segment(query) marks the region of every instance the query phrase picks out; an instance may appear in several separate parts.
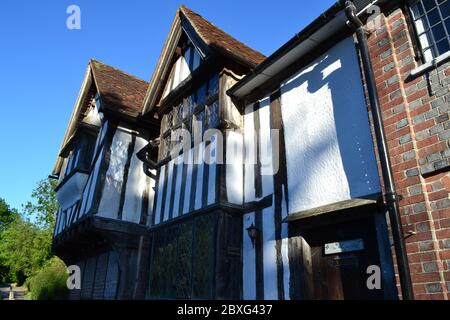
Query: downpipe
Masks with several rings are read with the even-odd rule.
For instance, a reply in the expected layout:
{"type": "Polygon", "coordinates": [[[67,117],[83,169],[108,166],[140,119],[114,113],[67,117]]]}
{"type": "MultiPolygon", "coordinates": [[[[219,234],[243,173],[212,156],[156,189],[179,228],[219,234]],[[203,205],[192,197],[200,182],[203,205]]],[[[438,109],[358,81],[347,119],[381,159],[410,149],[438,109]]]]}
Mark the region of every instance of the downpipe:
{"type": "Polygon", "coordinates": [[[367,32],[361,20],[357,17],[356,8],[352,1],[347,0],[339,2],[345,6],[346,16],[355,32],[359,43],[359,47],[363,66],[372,113],[377,147],[380,159],[381,168],[385,189],[384,200],[389,213],[399,275],[403,300],[413,300],[414,298],[410,272],[400,215],[397,195],[395,189],[386,138],[382,120],[382,116],[381,111],[369,49],[367,38],[367,32]]]}

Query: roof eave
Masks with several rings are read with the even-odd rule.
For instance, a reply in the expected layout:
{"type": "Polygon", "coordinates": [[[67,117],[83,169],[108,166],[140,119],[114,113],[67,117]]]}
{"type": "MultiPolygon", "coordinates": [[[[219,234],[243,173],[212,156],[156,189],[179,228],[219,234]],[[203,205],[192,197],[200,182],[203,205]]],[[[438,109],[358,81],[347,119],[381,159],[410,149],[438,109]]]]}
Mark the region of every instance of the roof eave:
{"type": "MultiPolygon", "coordinates": [[[[333,20],[343,22],[342,26],[345,26],[345,14],[341,13],[342,7],[340,0],[331,7],[277,50],[260,64],[253,69],[250,73],[228,90],[228,94],[234,98],[240,100],[252,92],[253,88],[268,80],[285,67],[293,62],[291,60],[296,60],[308,51],[312,50],[318,43],[314,36],[318,34],[323,28],[333,20]],[[283,63],[279,63],[283,57],[286,61],[283,63]],[[298,47],[303,45],[303,49],[298,47]],[[294,53],[291,57],[287,56],[294,53]]],[[[335,32],[342,30],[342,28],[338,28],[335,32]]]]}
{"type": "Polygon", "coordinates": [[[89,64],[84,77],[83,82],[78,95],[71,117],[69,121],[69,125],[67,129],[60,147],[56,161],[54,167],[52,171],[52,175],[59,175],[62,165],[62,159],[60,156],[60,154],[71,137],[76,126],[76,121],[86,95],[89,91],[93,82],[92,72],[92,68],[90,62],[89,64]]]}
{"type": "MultiPolygon", "coordinates": [[[[239,101],[243,101],[255,91],[260,86],[273,78],[283,70],[294,62],[300,59],[322,44],[325,40],[347,28],[347,19],[343,10],[345,1],[338,1],[306,27],[292,38],[231,88],[227,92],[230,96],[239,101]]],[[[360,15],[365,13],[368,6],[378,3],[381,4],[388,0],[355,0],[360,15]]]]}

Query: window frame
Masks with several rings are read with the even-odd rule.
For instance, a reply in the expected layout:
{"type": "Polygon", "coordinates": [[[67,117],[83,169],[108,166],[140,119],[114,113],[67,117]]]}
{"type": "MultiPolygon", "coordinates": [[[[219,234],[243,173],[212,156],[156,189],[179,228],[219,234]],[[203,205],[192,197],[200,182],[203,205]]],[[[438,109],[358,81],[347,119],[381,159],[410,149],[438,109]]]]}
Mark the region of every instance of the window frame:
{"type": "MultiPolygon", "coordinates": [[[[189,123],[189,127],[188,129],[191,135],[191,140],[190,144],[191,148],[195,147],[197,141],[193,140],[194,128],[193,122],[196,116],[203,112],[204,114],[204,119],[202,129],[202,138],[205,131],[212,128],[206,126],[209,122],[207,121],[208,109],[216,103],[219,110],[218,115],[217,124],[214,129],[218,128],[220,124],[220,106],[219,102],[220,78],[219,73],[214,74],[209,76],[207,80],[196,87],[176,102],[162,117],[162,121],[166,127],[161,126],[160,137],[160,145],[158,155],[158,163],[165,163],[171,156],[172,144],[177,142],[171,141],[172,132],[185,126],[189,123]],[[180,108],[182,114],[181,119],[177,123],[173,123],[174,108],[180,108]],[[184,118],[184,111],[185,101],[192,98],[192,107],[190,106],[187,114],[184,118]],[[200,89],[201,91],[204,86],[205,94],[205,98],[200,105],[198,102],[198,93],[200,89]],[[169,140],[168,147],[169,150],[165,150],[166,146],[166,140],[169,140]],[[213,92],[210,91],[211,87],[215,88],[213,92]],[[167,120],[168,117],[170,121],[167,120]]],[[[183,150],[181,150],[177,156],[183,154],[183,150]]]]}
{"type": "Polygon", "coordinates": [[[408,0],[406,4],[407,18],[411,24],[414,32],[413,43],[417,58],[422,64],[431,63],[439,57],[449,52],[450,52],[450,48],[446,52],[439,52],[437,44],[447,39],[449,48],[450,46],[450,31],[445,22],[450,21],[450,17],[444,18],[442,14],[440,6],[446,2],[450,3],[450,0],[445,0],[440,4],[434,0],[434,7],[430,10],[426,10],[422,0],[408,0]],[[436,42],[432,29],[438,25],[441,24],[444,30],[446,37],[437,40],[436,42]],[[436,9],[440,19],[435,25],[431,25],[429,20],[428,13],[432,11],[436,9]],[[424,48],[420,39],[422,35],[426,36],[427,38],[431,38],[428,47],[424,48]],[[420,16],[416,18],[413,10],[416,5],[420,5],[423,12],[420,16]],[[423,32],[419,34],[417,23],[417,21],[425,21],[426,26],[423,28],[423,32]],[[428,61],[425,53],[429,49],[432,56],[428,61]]]}

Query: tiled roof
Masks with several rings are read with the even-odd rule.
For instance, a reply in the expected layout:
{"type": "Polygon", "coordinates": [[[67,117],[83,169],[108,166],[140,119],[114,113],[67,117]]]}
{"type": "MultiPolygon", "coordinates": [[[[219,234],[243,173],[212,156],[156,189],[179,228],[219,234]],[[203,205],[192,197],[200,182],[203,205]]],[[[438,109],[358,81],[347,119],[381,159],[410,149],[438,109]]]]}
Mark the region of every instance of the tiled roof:
{"type": "Polygon", "coordinates": [[[102,103],[105,108],[131,116],[136,116],[140,113],[148,85],[146,81],[137,78],[124,72],[96,60],[91,60],[90,63],[95,83],[101,98],[102,103]]]}
{"type": "Polygon", "coordinates": [[[203,18],[203,17],[182,5],[179,9],[191,23],[192,26],[206,44],[219,49],[233,56],[246,62],[253,67],[262,62],[266,57],[259,52],[249,47],[243,43],[237,40],[224,31],[203,18]]]}

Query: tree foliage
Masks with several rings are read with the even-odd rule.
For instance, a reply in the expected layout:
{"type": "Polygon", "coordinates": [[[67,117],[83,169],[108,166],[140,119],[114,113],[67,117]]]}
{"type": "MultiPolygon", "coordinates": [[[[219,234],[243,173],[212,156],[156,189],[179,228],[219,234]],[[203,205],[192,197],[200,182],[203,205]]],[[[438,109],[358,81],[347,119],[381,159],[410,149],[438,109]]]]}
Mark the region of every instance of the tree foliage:
{"type": "Polygon", "coordinates": [[[57,184],[56,180],[47,179],[45,180],[41,180],[33,191],[32,194],[33,202],[28,202],[24,207],[24,214],[30,218],[34,218],[38,226],[43,229],[49,229],[53,230],[55,224],[56,218],[56,214],[58,209],[58,205],[56,197],[54,190],[57,184]]]}
{"type": "Polygon", "coordinates": [[[10,208],[10,207],[6,202],[5,200],[0,198],[0,233],[4,230],[17,218],[18,214],[16,210],[10,208]]]}
{"type": "Polygon", "coordinates": [[[9,279],[21,283],[28,277],[32,275],[40,269],[51,256],[51,241],[46,230],[41,230],[30,222],[26,221],[19,216],[1,235],[0,248],[0,262],[9,269],[9,279]]]}
{"type": "Polygon", "coordinates": [[[29,202],[25,205],[21,214],[14,210],[9,209],[9,207],[4,201],[0,201],[0,281],[19,282],[20,285],[27,277],[31,277],[41,269],[52,256],[51,249],[52,237],[56,214],[58,207],[54,190],[55,184],[52,180],[41,180],[32,193],[33,202],[29,202]]]}
{"type": "Polygon", "coordinates": [[[66,271],[67,269],[63,261],[56,257],[53,257],[46,263],[44,267],[31,278],[29,282],[29,286],[31,290],[30,298],[33,300],[62,300],[67,298],[68,291],[66,283],[68,276],[66,271]]]}

